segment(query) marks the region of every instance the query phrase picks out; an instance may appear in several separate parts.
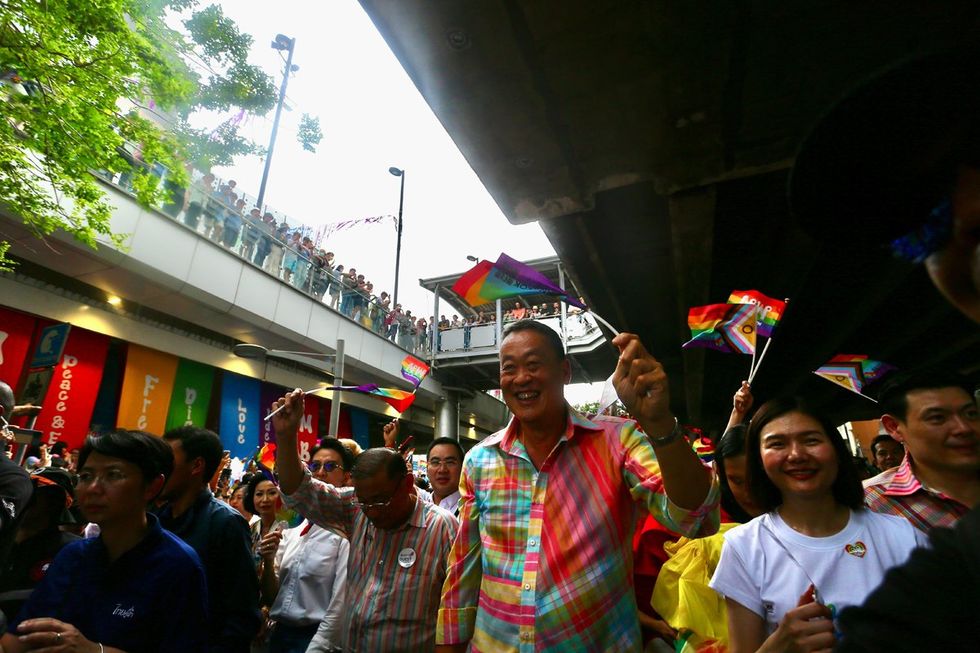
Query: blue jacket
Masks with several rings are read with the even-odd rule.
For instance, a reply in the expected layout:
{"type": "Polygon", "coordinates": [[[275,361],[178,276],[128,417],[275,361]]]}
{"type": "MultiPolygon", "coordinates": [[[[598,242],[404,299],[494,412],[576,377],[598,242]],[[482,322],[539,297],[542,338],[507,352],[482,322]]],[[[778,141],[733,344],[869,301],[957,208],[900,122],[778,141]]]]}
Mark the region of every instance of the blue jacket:
{"type": "Polygon", "coordinates": [[[259,587],[251,549],[251,538],[248,526],[241,514],[223,502],[216,499],[208,488],[204,488],[190,509],[175,519],[168,504],[158,511],[162,526],[179,537],[197,552],[205,569],[209,593],[210,630],[209,649],[210,653],[248,653],[251,640],[258,632],[260,623],[259,600],[259,587]]]}

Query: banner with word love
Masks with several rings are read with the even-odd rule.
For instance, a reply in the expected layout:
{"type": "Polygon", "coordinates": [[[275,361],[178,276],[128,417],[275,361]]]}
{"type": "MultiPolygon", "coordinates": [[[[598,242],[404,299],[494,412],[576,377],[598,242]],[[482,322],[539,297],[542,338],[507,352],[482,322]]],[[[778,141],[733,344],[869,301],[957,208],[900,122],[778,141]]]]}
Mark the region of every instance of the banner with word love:
{"type": "Polygon", "coordinates": [[[259,380],[224,371],[222,375],[222,383],[219,428],[219,435],[224,446],[233,457],[243,459],[253,456],[259,444],[260,423],[263,415],[260,403],[260,382],[259,380]]]}
{"type": "Polygon", "coordinates": [[[63,354],[53,372],[49,386],[42,404],[43,408],[35,423],[35,428],[43,432],[43,441],[50,445],[57,441],[65,441],[71,449],[81,447],[88,432],[94,407],[101,381],[109,345],[109,337],[80,328],[72,327],[63,354]]]}
{"type": "Polygon", "coordinates": [[[162,435],[165,428],[179,359],[172,355],[130,343],[127,348],[126,362],[116,423],[119,428],[140,430],[156,435],[162,435]]]}
{"type": "Polygon", "coordinates": [[[214,368],[204,364],[180,358],[178,365],[168,412],[165,431],[187,425],[204,427],[207,419],[214,379],[214,368]]]}
{"type": "Polygon", "coordinates": [[[0,308],[0,379],[8,384],[16,391],[30,348],[31,343],[37,320],[33,317],[16,311],[0,308]]]}

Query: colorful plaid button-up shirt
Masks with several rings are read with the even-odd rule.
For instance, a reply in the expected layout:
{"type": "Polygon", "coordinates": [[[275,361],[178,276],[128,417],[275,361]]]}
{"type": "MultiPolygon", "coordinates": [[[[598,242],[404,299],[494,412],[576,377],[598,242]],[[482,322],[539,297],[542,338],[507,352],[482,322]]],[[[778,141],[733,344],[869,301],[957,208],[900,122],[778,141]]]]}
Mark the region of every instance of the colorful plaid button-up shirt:
{"type": "Polygon", "coordinates": [[[494,652],[555,650],[564,653],[611,651],[618,653],[641,651],[642,645],[632,581],[632,537],[639,504],[671,529],[689,536],[709,535],[718,529],[718,485],[715,479],[702,506],[691,512],[673,505],[663,492],[660,470],[652,444],[635,422],[602,416],[590,421],[570,408],[566,432],[538,471],[517,436],[517,422],[481,442],[466,455],[461,479],[460,530],[449,557],[449,568],[440,609],[437,642],[450,644],[470,641],[470,651],[494,652]]]}
{"type": "Polygon", "coordinates": [[[967,506],[952,498],[923,486],[912,471],[910,458],[907,454],[900,466],[882,473],[864,482],[865,494],[865,503],[872,511],[900,516],[909,520],[920,531],[927,532],[936,527],[951,527],[970,510],[967,506]]]}
{"type": "Polygon", "coordinates": [[[441,588],[446,576],[446,559],[458,526],[455,516],[432,504],[417,500],[414,511],[406,524],[393,531],[376,529],[354,502],[354,488],[338,488],[313,479],[307,470],[305,478],[293,494],[285,496],[285,503],[317,525],[336,532],[350,539],[347,581],[347,598],[341,619],[341,645],[344,653],[416,653],[433,650],[435,644],[436,620],[441,588]]]}

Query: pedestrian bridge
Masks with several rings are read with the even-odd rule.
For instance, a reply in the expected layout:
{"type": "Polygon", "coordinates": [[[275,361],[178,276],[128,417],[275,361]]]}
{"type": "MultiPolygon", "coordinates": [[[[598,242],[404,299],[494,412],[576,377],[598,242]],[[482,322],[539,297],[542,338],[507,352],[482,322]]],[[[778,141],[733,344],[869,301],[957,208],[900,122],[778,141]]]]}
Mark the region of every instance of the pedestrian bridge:
{"type": "MultiPolygon", "coordinates": [[[[230,352],[236,343],[255,343],[270,349],[335,354],[342,341],[345,362],[342,380],[348,384],[369,383],[411,389],[399,370],[408,351],[335,310],[311,294],[289,284],[245,258],[160,211],[140,206],[126,189],[100,179],[113,208],[111,230],[127,236],[120,249],[104,238],[92,250],[60,232],[40,241],[11,210],[0,206],[0,224],[11,245],[11,254],[22,263],[15,274],[0,277],[0,304],[85,328],[184,357],[193,357],[203,363],[288,386],[315,387],[324,377],[294,360],[255,362],[236,357],[230,352]]],[[[402,416],[422,438],[429,432],[479,438],[506,423],[506,406],[481,391],[458,398],[431,375],[420,386],[414,406],[402,416]]],[[[383,404],[368,397],[345,394],[342,400],[385,417],[397,415],[383,404]]]]}

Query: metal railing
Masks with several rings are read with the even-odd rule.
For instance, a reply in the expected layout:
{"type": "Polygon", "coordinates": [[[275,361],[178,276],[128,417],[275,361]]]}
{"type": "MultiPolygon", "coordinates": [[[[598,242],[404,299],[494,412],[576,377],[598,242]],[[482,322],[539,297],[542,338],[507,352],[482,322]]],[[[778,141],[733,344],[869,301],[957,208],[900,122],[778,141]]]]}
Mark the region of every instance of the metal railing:
{"type": "MultiPolygon", "coordinates": [[[[289,217],[268,207],[259,213],[272,216],[269,222],[244,213],[244,207],[254,206],[255,198],[237,191],[239,207],[230,206],[219,190],[227,184],[216,178],[210,190],[203,182],[203,175],[195,170],[190,190],[168,185],[164,168],[149,171],[160,177],[170,197],[158,209],[180,224],[309,296],[413,354],[428,357],[432,328],[427,324],[420,334],[416,322],[400,311],[394,311],[383,304],[380,297],[358,286],[358,281],[338,272],[319,252],[312,256],[295,241],[287,242],[282,238],[288,231],[312,232],[310,228],[283,229],[281,225],[288,224],[289,217]]],[[[99,170],[97,176],[130,195],[134,195],[129,171],[115,176],[99,170]]]]}

